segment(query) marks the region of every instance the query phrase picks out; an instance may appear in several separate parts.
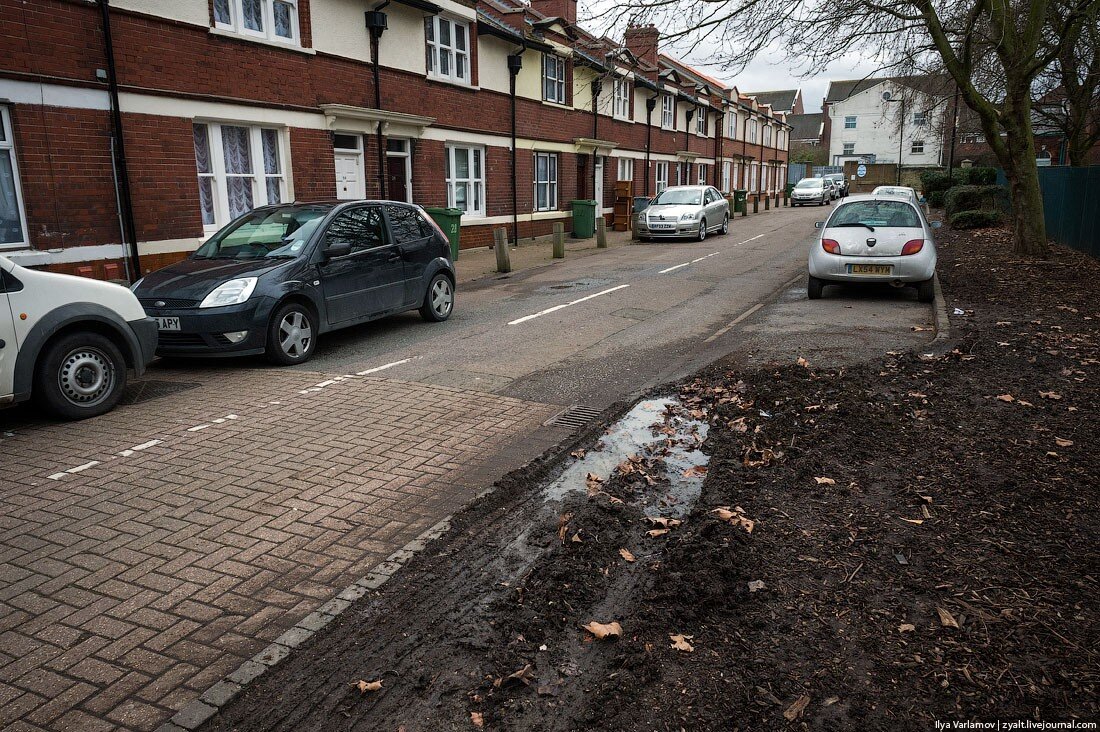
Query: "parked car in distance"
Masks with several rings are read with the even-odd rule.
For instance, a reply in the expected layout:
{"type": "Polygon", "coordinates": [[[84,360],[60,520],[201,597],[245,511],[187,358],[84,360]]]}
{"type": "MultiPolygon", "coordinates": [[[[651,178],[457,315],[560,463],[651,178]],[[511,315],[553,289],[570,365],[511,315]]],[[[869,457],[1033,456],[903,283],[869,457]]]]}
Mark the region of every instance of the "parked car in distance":
{"type": "Polygon", "coordinates": [[[825,285],[832,283],[856,284],[869,283],[887,283],[898,287],[915,286],[920,302],[932,302],[934,295],[934,277],[937,259],[933,230],[939,226],[939,221],[929,225],[913,203],[894,196],[878,195],[851,196],[839,204],[825,222],[816,222],[821,234],[811,247],[808,260],[809,272],[807,290],[809,299],[821,298],[825,285]]]}
{"type": "Polygon", "coordinates": [[[872,191],[872,195],[885,195],[899,197],[906,199],[919,207],[920,203],[920,199],[916,191],[912,187],[896,186],[878,186],[872,191]]]}
{"type": "Polygon", "coordinates": [[[650,201],[648,206],[635,215],[635,235],[642,241],[658,238],[692,237],[702,242],[710,232],[727,233],[729,224],[730,214],[728,202],[717,189],[711,186],[676,186],[665,188],[650,201]]]}
{"type": "Polygon", "coordinates": [[[803,178],[797,182],[792,190],[791,201],[792,206],[798,206],[810,204],[823,205],[831,203],[831,187],[823,178],[803,178]]]}
{"type": "Polygon", "coordinates": [[[210,237],[190,258],[145,276],[132,287],[147,312],[158,321],[160,333],[159,354],[167,356],[235,356],[264,353],[271,362],[285,366],[305,362],[313,353],[319,334],[416,308],[426,321],[445,321],[453,311],[456,281],[449,242],[439,226],[418,206],[393,201],[323,201],[265,206],[244,214],[210,237]]]}
{"type": "Polygon", "coordinates": [[[136,297],[123,286],[97,280],[23,268],[0,255],[0,405],[9,405],[33,398],[43,408],[57,417],[74,420],[100,415],[114,407],[122,396],[130,369],[140,376],[154,356],[157,342],[157,323],[146,315],[136,297]]]}
{"type": "Polygon", "coordinates": [[[842,173],[834,173],[821,176],[827,180],[832,181],[837,192],[839,198],[844,198],[849,195],[850,187],[850,183],[847,177],[842,173]]]}

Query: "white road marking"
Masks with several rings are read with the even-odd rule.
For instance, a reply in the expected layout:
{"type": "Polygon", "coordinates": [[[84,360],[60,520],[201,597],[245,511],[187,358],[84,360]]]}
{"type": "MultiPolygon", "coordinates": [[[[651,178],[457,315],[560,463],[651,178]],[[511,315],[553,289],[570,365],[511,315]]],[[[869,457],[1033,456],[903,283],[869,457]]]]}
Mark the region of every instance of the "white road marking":
{"type": "Polygon", "coordinates": [[[118,457],[128,457],[132,455],[136,452],[144,450],[159,444],[163,441],[157,439],[153,439],[117,453],[118,457]]]}
{"type": "Polygon", "coordinates": [[[364,376],[385,370],[407,363],[418,357],[412,357],[400,360],[362,371],[357,372],[357,376],[364,376]]]}
{"type": "MultiPolygon", "coordinates": [[[[721,251],[717,251],[710,254],[664,269],[659,271],[658,274],[664,274],[669,273],[702,261],[708,258],[721,254],[721,251]]],[[[750,242],[765,236],[765,234],[761,234],[731,245],[729,246],[736,246],[750,242]]]]}
{"type": "Polygon", "coordinates": [[[732,321],[704,340],[704,344],[712,342],[726,333],[739,323],[751,315],[764,306],[764,303],[757,303],[732,321]]]}
{"type": "Polygon", "coordinates": [[[48,475],[48,479],[53,480],[59,480],[66,477],[67,473],[62,472],[48,475]]]}
{"type": "Polygon", "coordinates": [[[201,424],[187,429],[188,432],[197,432],[207,428],[211,425],[209,424],[201,424]]]}
{"type": "Polygon", "coordinates": [[[533,314],[525,316],[509,322],[508,325],[516,325],[557,311],[618,290],[629,287],[629,284],[624,284],[589,295],[567,303],[555,306],[533,314]]]}

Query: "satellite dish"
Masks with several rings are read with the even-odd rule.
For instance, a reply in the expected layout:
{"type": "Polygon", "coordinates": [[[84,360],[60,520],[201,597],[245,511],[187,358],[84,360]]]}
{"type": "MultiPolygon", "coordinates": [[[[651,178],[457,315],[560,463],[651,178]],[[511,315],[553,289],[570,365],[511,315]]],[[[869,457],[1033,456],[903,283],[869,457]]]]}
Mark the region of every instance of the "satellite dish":
{"type": "Polygon", "coordinates": [[[892,95],[890,91],[884,91],[881,96],[884,101],[888,101],[891,99],[892,95]]]}

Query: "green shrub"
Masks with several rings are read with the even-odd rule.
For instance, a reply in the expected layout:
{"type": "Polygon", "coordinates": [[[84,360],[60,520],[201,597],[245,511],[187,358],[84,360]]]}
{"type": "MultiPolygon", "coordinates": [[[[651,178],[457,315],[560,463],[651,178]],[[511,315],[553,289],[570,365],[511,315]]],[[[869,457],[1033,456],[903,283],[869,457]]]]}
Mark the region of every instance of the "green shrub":
{"type": "Polygon", "coordinates": [[[974,167],[968,169],[967,182],[971,185],[986,186],[996,184],[997,172],[996,168],[990,167],[974,167]]]}
{"type": "Polygon", "coordinates": [[[977,210],[983,208],[984,197],[979,187],[971,185],[959,185],[951,188],[945,193],[944,202],[947,215],[951,217],[954,213],[977,210]]]}
{"type": "Polygon", "coordinates": [[[964,210],[952,215],[949,220],[951,227],[955,229],[972,229],[985,228],[997,225],[1000,221],[1000,214],[994,211],[976,210],[964,210]]]}
{"type": "Polygon", "coordinates": [[[920,176],[922,187],[926,195],[941,191],[945,191],[951,187],[951,180],[945,172],[939,170],[923,171],[920,176]]]}
{"type": "Polygon", "coordinates": [[[931,207],[938,208],[942,208],[944,205],[945,191],[941,190],[935,190],[927,194],[927,199],[931,207]]]}

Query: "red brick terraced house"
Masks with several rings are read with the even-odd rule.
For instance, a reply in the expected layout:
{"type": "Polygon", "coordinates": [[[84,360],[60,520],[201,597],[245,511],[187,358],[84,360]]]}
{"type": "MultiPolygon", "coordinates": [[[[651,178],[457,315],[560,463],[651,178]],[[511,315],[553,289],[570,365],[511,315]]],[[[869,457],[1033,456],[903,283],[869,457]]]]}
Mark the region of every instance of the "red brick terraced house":
{"type": "Polygon", "coordinates": [[[650,26],[629,28],[623,44],[594,36],[576,25],[576,0],[444,0],[111,0],[0,0],[0,252],[24,265],[103,278],[129,279],[186,257],[206,237],[253,206],[277,202],[339,198],[388,198],[462,209],[461,246],[487,246],[494,228],[506,227],[512,240],[547,234],[555,221],[568,221],[572,198],[599,199],[603,215],[611,214],[616,181],[632,180],[635,195],[652,195],[668,184],[708,182],[725,191],[743,187],[760,196],[783,190],[790,125],[781,113],[659,52],[660,31],[650,26]]]}

